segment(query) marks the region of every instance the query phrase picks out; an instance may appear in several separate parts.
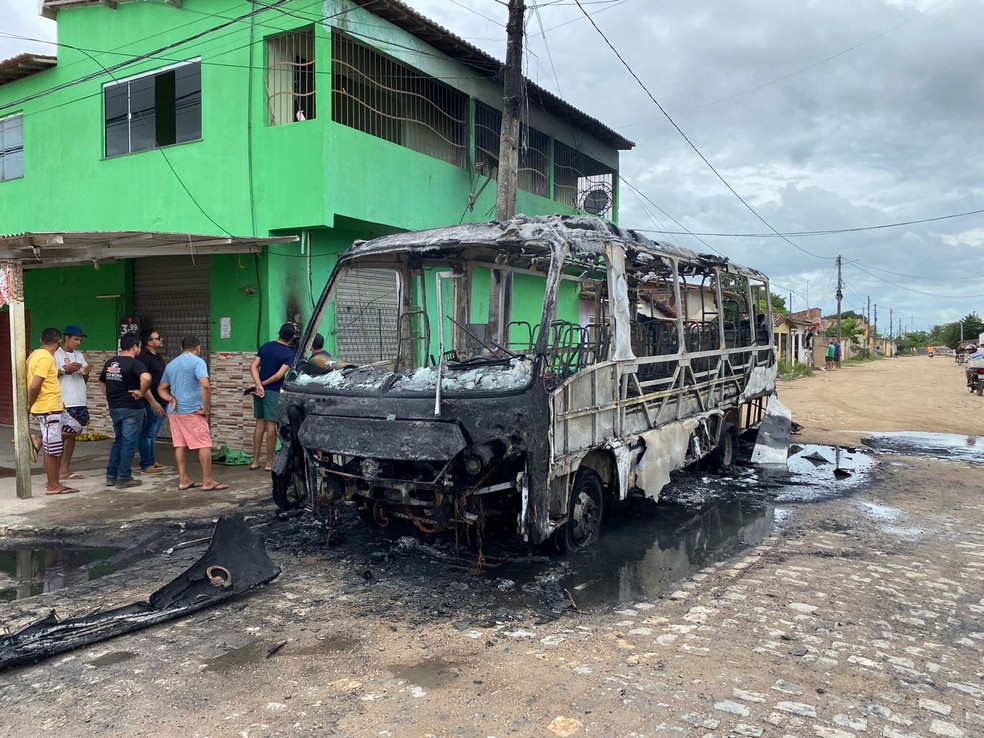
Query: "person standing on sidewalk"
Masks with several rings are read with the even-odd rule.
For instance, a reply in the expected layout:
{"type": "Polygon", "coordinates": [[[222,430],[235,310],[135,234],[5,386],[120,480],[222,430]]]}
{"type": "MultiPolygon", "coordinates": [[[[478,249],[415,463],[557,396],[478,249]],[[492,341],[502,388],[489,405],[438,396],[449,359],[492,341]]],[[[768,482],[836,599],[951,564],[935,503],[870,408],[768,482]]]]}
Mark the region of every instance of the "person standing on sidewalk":
{"type": "Polygon", "coordinates": [[[59,480],[60,458],[63,452],[62,426],[77,432],[82,429],[64,410],[54,354],[58,348],[61,335],[56,328],[45,328],[41,335],[41,347],[32,352],[27,361],[28,409],[32,420],[40,425],[40,445],[33,433],[30,440],[35,461],[39,450],[44,452],[44,464],[47,480],[46,494],[53,495],[77,493],[79,489],[63,485],[59,480]]]}
{"type": "Polygon", "coordinates": [[[156,462],[155,455],[155,443],[165,418],[165,402],[158,393],[158,387],[165,369],[165,362],[159,354],[164,340],[159,331],[146,329],[141,335],[143,346],[138,358],[151,376],[150,389],[146,396],[147,402],[144,421],[138,442],[141,473],[146,475],[159,473],[167,467],[156,462]]]}
{"type": "Polygon", "coordinates": [[[209,425],[211,391],[207,367],[201,356],[201,342],[196,336],[186,336],[181,339],[182,354],[167,364],[159,386],[160,397],[170,406],[169,417],[177,467],[179,475],[179,490],[200,488],[204,491],[228,490],[228,485],[217,482],[212,476],[212,441],[209,425]],[[197,450],[202,472],[202,483],[195,482],[188,476],[186,453],[197,450]]]}
{"type": "Polygon", "coordinates": [[[290,345],[295,336],[296,330],[293,323],[284,323],[278,333],[278,339],[262,345],[251,365],[250,372],[255,385],[253,403],[256,422],[253,438],[253,462],[249,469],[258,469],[264,433],[267,437],[266,446],[267,451],[265,471],[272,471],[272,465],[276,444],[276,420],[279,395],[283,379],[294,360],[296,354],[290,345]]]}
{"type": "Polygon", "coordinates": [[[106,471],[106,486],[133,487],[141,485],[142,481],[133,478],[131,467],[145,416],[147,403],[145,399],[151,383],[151,376],[144,365],[136,358],[141,347],[138,335],[128,333],[120,339],[120,353],[107,361],[100,374],[99,379],[106,397],[110,415],[113,423],[115,437],[106,471]]]}
{"type": "MultiPolygon", "coordinates": [[[[78,423],[80,430],[89,424],[89,411],[87,405],[87,385],[91,368],[80,349],[83,338],[87,337],[80,326],[70,324],[66,326],[63,332],[63,345],[56,350],[54,356],[65,411],[78,423]]],[[[71,472],[71,464],[78,432],[62,427],[63,451],[60,463],[59,479],[74,480],[83,479],[84,475],[71,472]]]]}

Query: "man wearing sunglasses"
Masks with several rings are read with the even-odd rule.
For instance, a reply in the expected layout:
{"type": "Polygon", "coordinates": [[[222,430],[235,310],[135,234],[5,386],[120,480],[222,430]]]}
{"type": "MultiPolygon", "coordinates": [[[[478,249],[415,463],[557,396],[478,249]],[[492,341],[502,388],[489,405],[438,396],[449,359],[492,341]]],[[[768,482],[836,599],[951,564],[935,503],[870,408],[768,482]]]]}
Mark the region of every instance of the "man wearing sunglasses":
{"type": "Polygon", "coordinates": [[[165,369],[165,362],[160,353],[164,343],[164,338],[158,330],[145,330],[141,335],[143,346],[138,358],[144,365],[151,376],[150,388],[146,396],[147,402],[144,421],[138,441],[141,473],[146,475],[159,474],[166,467],[158,463],[155,458],[155,443],[165,418],[165,403],[158,393],[158,388],[165,369]]]}

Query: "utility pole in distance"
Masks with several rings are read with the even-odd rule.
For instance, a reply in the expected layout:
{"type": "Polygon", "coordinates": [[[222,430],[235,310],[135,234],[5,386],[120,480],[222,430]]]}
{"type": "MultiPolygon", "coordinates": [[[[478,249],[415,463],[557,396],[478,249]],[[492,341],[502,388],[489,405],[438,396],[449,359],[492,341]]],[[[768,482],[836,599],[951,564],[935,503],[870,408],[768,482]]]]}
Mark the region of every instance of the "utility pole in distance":
{"type": "Polygon", "coordinates": [[[842,325],[841,306],[843,294],[842,291],[841,263],[841,256],[837,256],[836,262],[837,264],[837,288],[836,292],[837,310],[837,342],[840,355],[843,356],[842,335],[842,325]]]}
{"type": "Polygon", "coordinates": [[[870,350],[872,345],[871,328],[872,325],[871,320],[871,299],[869,295],[867,298],[867,304],[865,320],[866,322],[866,349],[870,350]]]}
{"type": "Polygon", "coordinates": [[[525,11],[525,0],[509,0],[509,19],[507,25],[507,47],[503,87],[503,112],[500,136],[498,182],[496,205],[496,219],[501,222],[511,219],[515,215],[518,162],[518,148],[523,90],[522,70],[523,38],[525,11]]]}

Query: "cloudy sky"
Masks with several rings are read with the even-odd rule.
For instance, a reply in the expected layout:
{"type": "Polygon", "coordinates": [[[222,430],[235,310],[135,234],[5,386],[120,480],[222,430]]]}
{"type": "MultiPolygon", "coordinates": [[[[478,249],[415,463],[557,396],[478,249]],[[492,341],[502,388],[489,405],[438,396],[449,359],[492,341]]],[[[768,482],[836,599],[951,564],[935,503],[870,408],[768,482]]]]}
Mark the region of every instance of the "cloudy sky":
{"type": "MultiPolygon", "coordinates": [[[[583,7],[647,89],[647,93],[572,0],[526,0],[537,8],[527,15],[527,76],[637,143],[635,149],[622,155],[621,225],[635,228],[719,235],[673,235],[661,237],[701,253],[713,250],[769,273],[776,292],[792,299],[793,310],[819,305],[826,314],[835,311],[836,255],[844,257],[844,309],[860,310],[869,297],[877,305],[880,332],[887,332],[889,314],[918,330],[984,310],[984,214],[939,218],[984,209],[984,42],[984,0],[706,0],[688,3],[665,0],[580,0],[583,7]],[[871,227],[927,219],[940,220],[898,227],[871,227]],[[655,98],[680,130],[665,117],[649,95],[655,98]],[[773,228],[789,238],[769,237],[773,228]]],[[[507,9],[501,0],[408,0],[411,6],[500,59],[504,57],[507,9]]],[[[0,0],[3,32],[53,40],[55,24],[36,15],[36,1],[0,0]]],[[[0,59],[26,50],[51,53],[53,47],[0,36],[0,59]]]]}

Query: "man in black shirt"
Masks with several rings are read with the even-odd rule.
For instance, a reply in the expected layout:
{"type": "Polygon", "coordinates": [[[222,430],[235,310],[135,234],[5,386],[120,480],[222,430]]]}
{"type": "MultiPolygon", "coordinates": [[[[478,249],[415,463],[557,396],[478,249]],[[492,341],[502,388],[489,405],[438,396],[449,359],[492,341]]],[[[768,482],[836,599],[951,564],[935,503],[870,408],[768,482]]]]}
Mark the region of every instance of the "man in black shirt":
{"type": "Polygon", "coordinates": [[[158,394],[157,389],[165,369],[165,363],[159,352],[163,346],[164,338],[158,330],[145,330],[141,335],[143,347],[137,358],[151,375],[150,391],[147,395],[147,404],[144,421],[138,442],[139,449],[141,474],[159,474],[165,467],[155,461],[155,441],[165,419],[164,403],[158,394]]]}
{"type": "Polygon", "coordinates": [[[136,358],[141,348],[140,337],[129,333],[120,338],[120,353],[106,362],[99,376],[99,381],[105,394],[114,428],[115,437],[106,471],[106,486],[133,487],[141,485],[141,481],[132,477],[131,467],[145,416],[147,404],[144,398],[150,388],[151,376],[144,364],[136,358]]]}

